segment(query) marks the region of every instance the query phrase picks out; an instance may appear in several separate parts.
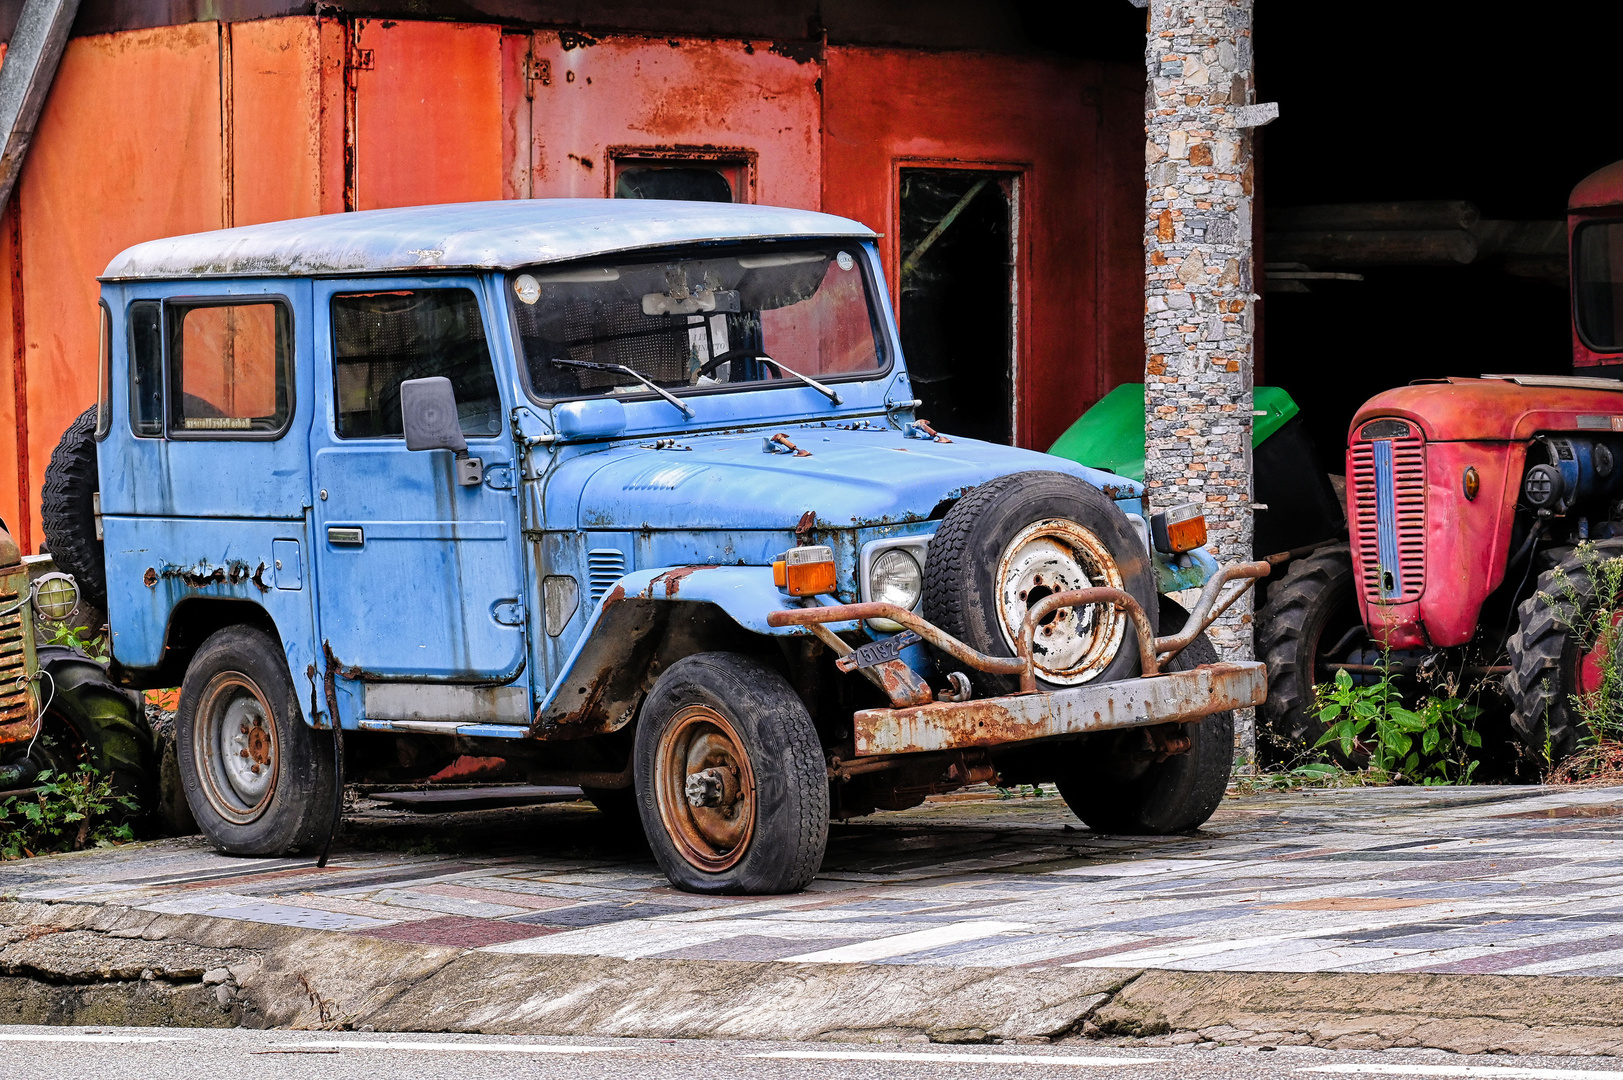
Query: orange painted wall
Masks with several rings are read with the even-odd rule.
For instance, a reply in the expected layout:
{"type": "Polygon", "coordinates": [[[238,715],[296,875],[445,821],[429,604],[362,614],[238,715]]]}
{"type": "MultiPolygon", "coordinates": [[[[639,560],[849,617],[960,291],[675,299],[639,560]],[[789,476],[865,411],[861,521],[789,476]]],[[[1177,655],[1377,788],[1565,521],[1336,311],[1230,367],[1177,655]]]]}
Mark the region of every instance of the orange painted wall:
{"type": "MultiPolygon", "coordinates": [[[[1119,154],[1121,139],[1114,127],[1108,148],[1100,147],[1106,70],[1101,64],[1050,62],[993,55],[831,47],[826,56],[823,209],[863,221],[887,235],[881,242],[893,295],[898,279],[898,169],[908,165],[1013,168],[1021,171],[1019,261],[1023,278],[1019,317],[1017,443],[1045,449],[1082,411],[1120,381],[1124,365],[1114,359],[1127,343],[1121,328],[1143,326],[1137,224],[1143,188],[1134,180],[1124,220],[1131,222],[1132,242],[1126,265],[1133,270],[1135,298],[1123,313],[1107,313],[1102,301],[1121,292],[1100,281],[1106,254],[1119,259],[1123,232],[1104,213],[1112,204],[1102,198],[1110,152],[1119,154]]],[[[1142,346],[1132,349],[1141,367],[1142,346]]]]}
{"type": "Polygon", "coordinates": [[[610,193],[610,149],[727,148],[753,160],[753,188],[746,201],[817,209],[821,201],[821,103],[817,85],[822,72],[818,62],[802,62],[771,52],[767,43],[670,38],[615,37],[566,49],[557,33],[539,32],[532,35],[511,35],[506,54],[508,88],[504,128],[509,132],[508,197],[604,197],[610,193]],[[531,103],[525,99],[525,38],[529,45],[531,103]],[[530,157],[522,159],[526,125],[530,157]]]}
{"type": "Polygon", "coordinates": [[[381,20],[355,20],[351,54],[363,64],[355,72],[355,209],[502,199],[502,36],[499,26],[381,20]]]}

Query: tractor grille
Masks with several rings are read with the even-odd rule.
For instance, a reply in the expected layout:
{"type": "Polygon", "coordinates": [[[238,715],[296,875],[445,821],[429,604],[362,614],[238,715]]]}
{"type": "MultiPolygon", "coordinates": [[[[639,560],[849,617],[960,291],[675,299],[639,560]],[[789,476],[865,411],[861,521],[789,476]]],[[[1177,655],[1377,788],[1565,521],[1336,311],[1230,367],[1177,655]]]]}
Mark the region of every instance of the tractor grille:
{"type": "Polygon", "coordinates": [[[0,725],[26,719],[31,713],[30,690],[27,677],[24,635],[27,629],[25,614],[19,604],[18,586],[27,587],[26,576],[19,574],[10,578],[0,579],[0,610],[7,613],[0,616],[0,725]]]}
{"type": "Polygon", "coordinates": [[[1425,491],[1425,448],[1422,439],[1413,436],[1354,443],[1352,450],[1352,527],[1355,532],[1362,571],[1361,583],[1366,599],[1374,603],[1400,603],[1417,599],[1424,591],[1425,491]]]}

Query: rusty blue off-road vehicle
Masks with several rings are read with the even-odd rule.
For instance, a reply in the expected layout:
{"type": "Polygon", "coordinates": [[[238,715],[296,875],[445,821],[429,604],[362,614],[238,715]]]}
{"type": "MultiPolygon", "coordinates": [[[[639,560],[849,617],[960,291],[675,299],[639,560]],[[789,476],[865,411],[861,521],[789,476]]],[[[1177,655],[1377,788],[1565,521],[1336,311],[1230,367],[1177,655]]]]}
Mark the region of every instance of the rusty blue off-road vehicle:
{"type": "Polygon", "coordinates": [[[320,846],[335,824],[343,780],[419,780],[462,756],[497,759],[503,778],[578,786],[606,812],[640,822],[663,870],[682,889],[778,893],[806,885],[823,857],[829,819],[915,805],[928,794],[978,782],[1054,782],[1084,822],[1110,832],[1165,832],[1197,827],[1219,803],[1231,767],[1231,709],[1259,703],[1266,689],[1260,664],[1217,664],[1203,626],[1264,564],[1216,567],[1192,507],[1146,520],[1140,484],[1037,453],[940,435],[918,417],[871,230],[848,220],[790,209],[694,203],[551,200],[422,207],[285,222],[145,243],[118,255],[103,276],[104,401],[64,443],[63,459],[83,461],[85,521],[52,551],[108,609],[117,677],[128,687],[181,686],[177,751],[188,804],[210,841],[230,853],[275,854],[320,846]],[[1205,584],[1194,618],[1157,594],[1205,584]]]}

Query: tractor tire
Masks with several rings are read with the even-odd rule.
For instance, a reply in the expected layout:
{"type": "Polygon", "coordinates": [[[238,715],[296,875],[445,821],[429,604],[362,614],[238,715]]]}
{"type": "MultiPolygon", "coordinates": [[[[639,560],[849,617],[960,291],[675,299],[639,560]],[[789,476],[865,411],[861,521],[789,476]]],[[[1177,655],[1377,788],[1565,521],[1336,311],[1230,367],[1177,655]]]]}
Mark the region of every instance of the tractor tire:
{"type": "MultiPolygon", "coordinates": [[[[1002,477],[976,487],[952,506],[929,543],[923,587],[923,617],[983,654],[1013,658],[1026,611],[1051,592],[1101,585],[1122,589],[1140,603],[1154,632],[1159,608],[1153,570],[1143,539],[1111,497],[1076,476],[1052,471],[1031,471],[1002,477]]],[[[1059,690],[1089,682],[1104,683],[1137,676],[1139,668],[1137,633],[1127,614],[1104,604],[1062,610],[1051,615],[1036,640],[1038,682],[1041,689],[1059,690]]],[[[1019,692],[1019,677],[970,670],[943,652],[935,656],[943,672],[965,671],[982,696],[1019,692]]]]}
{"type": "Polygon", "coordinates": [[[688,892],[715,894],[781,894],[805,889],[820,868],[827,844],[830,799],[826,760],[807,707],[780,674],[751,657],[721,651],[691,655],[670,666],[660,677],[641,708],[634,752],[635,788],[644,831],[657,862],[673,885],[688,892]]]}
{"type": "MultiPolygon", "coordinates": [[[[1571,701],[1579,689],[1579,672],[1583,660],[1578,641],[1561,602],[1565,596],[1559,579],[1563,574],[1579,603],[1578,620],[1586,618],[1598,602],[1589,563],[1578,555],[1570,554],[1539,576],[1536,592],[1517,607],[1517,624],[1507,644],[1511,669],[1503,682],[1512,706],[1510,726],[1528,759],[1553,765],[1575,752],[1588,733],[1587,726],[1571,701]]],[[[1594,543],[1595,557],[1602,560],[1623,557],[1623,540],[1602,540],[1594,543]]]]}
{"type": "Polygon", "coordinates": [[[1318,668],[1321,650],[1334,645],[1361,621],[1350,549],[1348,545],[1333,545],[1291,563],[1285,576],[1271,587],[1267,603],[1257,614],[1256,642],[1258,657],[1266,663],[1269,680],[1269,697],[1258,710],[1259,727],[1281,764],[1313,750],[1327,728],[1317,717],[1315,686],[1325,680],[1318,668]]]}
{"type": "Polygon", "coordinates": [[[154,739],[139,696],[116,686],[109,677],[105,666],[79,651],[65,646],[48,645],[37,648],[38,666],[44,676],[39,680],[42,695],[47,695],[39,740],[30,754],[40,766],[67,775],[88,764],[109,782],[114,796],[134,799],[143,814],[151,812],[157,802],[157,765],[154,739]]]}
{"type": "Polygon", "coordinates": [[[63,434],[47,465],[41,496],[41,526],[57,568],[73,576],[85,601],[95,608],[105,612],[107,601],[103,542],[96,537],[94,497],[99,488],[95,433],[97,408],[93,406],[80,415],[63,434]]]}
{"type": "MultiPolygon", "coordinates": [[[[1192,742],[1189,750],[1156,763],[1142,758],[1146,735],[1140,728],[1093,736],[1073,748],[1067,770],[1057,779],[1057,786],[1068,807],[1095,832],[1118,835],[1162,835],[1194,831],[1207,821],[1223,800],[1235,757],[1233,712],[1214,713],[1185,726],[1192,742]]],[[[1203,633],[1167,665],[1168,671],[1182,671],[1217,662],[1218,655],[1209,638],[1203,633]]],[[[1160,598],[1160,621],[1167,633],[1174,633],[1187,622],[1188,613],[1171,599],[1160,598]]]]}

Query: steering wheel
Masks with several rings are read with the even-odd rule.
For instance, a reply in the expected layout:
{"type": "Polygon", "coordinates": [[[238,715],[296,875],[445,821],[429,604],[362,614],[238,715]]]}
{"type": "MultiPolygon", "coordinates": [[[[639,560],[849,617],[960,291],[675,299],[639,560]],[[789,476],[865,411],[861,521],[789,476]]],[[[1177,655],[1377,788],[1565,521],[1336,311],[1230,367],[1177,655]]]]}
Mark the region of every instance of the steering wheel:
{"type": "Polygon", "coordinates": [[[712,357],[695,372],[695,377],[702,377],[712,374],[719,365],[735,359],[748,358],[759,359],[771,368],[776,378],[783,379],[782,369],[770,357],[750,349],[742,348],[730,350],[712,357]]]}

